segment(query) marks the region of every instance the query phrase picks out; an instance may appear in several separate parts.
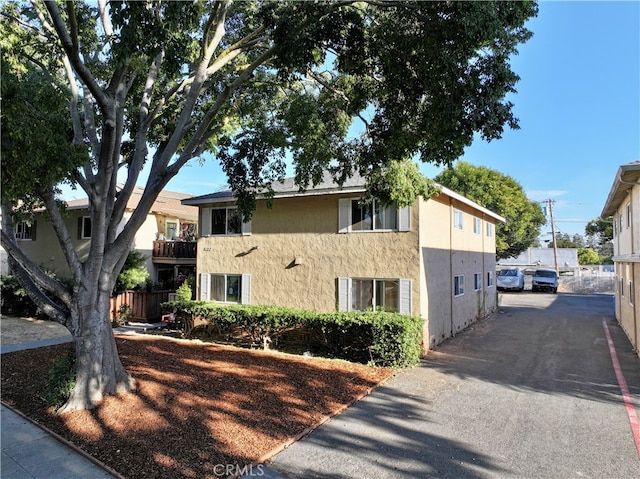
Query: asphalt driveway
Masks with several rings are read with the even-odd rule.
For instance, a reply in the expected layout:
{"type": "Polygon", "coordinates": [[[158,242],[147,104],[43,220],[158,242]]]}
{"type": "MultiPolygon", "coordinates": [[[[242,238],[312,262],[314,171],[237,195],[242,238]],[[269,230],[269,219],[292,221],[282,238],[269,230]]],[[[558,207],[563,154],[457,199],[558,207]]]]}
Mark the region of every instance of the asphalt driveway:
{"type": "Polygon", "coordinates": [[[640,404],[640,361],[613,317],[613,297],[604,295],[549,294],[525,292],[500,294],[500,311],[446,342],[424,360],[420,367],[403,372],[359,403],[276,456],[266,469],[253,470],[266,477],[315,478],[605,478],[640,478],[640,459],[610,355],[605,330],[609,328],[636,412],[640,404]]]}

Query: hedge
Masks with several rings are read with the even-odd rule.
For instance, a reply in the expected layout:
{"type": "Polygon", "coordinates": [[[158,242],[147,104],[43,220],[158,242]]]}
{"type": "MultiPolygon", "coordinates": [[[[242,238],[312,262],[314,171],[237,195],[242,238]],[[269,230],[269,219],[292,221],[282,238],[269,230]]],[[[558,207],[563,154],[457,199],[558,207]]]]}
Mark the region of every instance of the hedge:
{"type": "Polygon", "coordinates": [[[301,326],[311,333],[315,341],[321,343],[331,356],[369,363],[376,366],[391,367],[408,367],[417,364],[421,354],[422,318],[387,312],[346,312],[318,313],[311,311],[274,306],[238,305],[222,305],[205,301],[174,301],[162,304],[163,312],[175,314],[189,329],[193,326],[195,318],[199,318],[221,331],[239,327],[247,333],[254,344],[266,348],[271,344],[277,345],[283,333],[301,326]]]}

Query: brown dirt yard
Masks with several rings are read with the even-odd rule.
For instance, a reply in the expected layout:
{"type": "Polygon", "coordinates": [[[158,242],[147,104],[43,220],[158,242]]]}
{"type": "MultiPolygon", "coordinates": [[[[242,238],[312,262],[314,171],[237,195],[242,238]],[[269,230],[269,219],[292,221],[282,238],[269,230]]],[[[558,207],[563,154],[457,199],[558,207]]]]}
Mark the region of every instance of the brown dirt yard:
{"type": "MultiPolygon", "coordinates": [[[[262,461],[294,439],[350,405],[393,374],[393,370],[372,368],[343,361],[309,358],[275,352],[257,351],[190,340],[180,340],[148,335],[117,335],[117,342],[123,364],[138,382],[135,393],[107,397],[97,409],[57,415],[44,399],[50,369],[56,359],[67,354],[71,346],[67,344],[3,354],[1,358],[2,401],[65,438],[127,478],[216,478],[231,465],[239,468],[258,460],[262,461]]],[[[3,344],[8,325],[1,317],[3,344]]]]}

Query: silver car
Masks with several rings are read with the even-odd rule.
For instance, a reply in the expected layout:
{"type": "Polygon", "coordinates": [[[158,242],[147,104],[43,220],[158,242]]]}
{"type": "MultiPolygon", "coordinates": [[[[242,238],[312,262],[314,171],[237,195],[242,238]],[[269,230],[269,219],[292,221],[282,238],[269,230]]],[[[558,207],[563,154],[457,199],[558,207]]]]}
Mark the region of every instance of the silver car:
{"type": "Polygon", "coordinates": [[[537,269],[534,274],[532,280],[532,291],[540,291],[547,290],[553,293],[557,293],[559,282],[557,273],[553,270],[541,269],[537,269]]]}
{"type": "Polygon", "coordinates": [[[520,291],[520,292],[524,290],[524,276],[523,272],[516,268],[512,269],[504,269],[497,272],[497,288],[499,291],[504,290],[511,290],[520,291]]]}

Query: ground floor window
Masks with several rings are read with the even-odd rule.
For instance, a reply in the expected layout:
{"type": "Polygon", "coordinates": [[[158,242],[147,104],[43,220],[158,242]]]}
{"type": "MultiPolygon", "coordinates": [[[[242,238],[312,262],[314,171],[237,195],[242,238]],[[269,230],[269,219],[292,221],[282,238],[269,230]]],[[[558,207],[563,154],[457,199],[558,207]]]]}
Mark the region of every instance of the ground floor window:
{"type": "Polygon", "coordinates": [[[492,287],[494,283],[494,273],[493,271],[489,271],[488,273],[487,271],[487,287],[492,287]]]}
{"type": "Polygon", "coordinates": [[[225,303],[249,304],[250,300],[250,275],[244,274],[200,274],[200,300],[215,301],[225,303]]]}
{"type": "Polygon", "coordinates": [[[454,276],[454,296],[460,296],[464,295],[464,275],[458,275],[454,276]]]}
{"type": "Polygon", "coordinates": [[[477,291],[482,289],[482,274],[480,273],[475,273],[474,276],[474,290],[477,291]]]}
{"type": "Polygon", "coordinates": [[[411,314],[411,280],[406,279],[350,278],[338,278],[339,311],[376,311],[399,312],[405,314],[411,314]]]}

